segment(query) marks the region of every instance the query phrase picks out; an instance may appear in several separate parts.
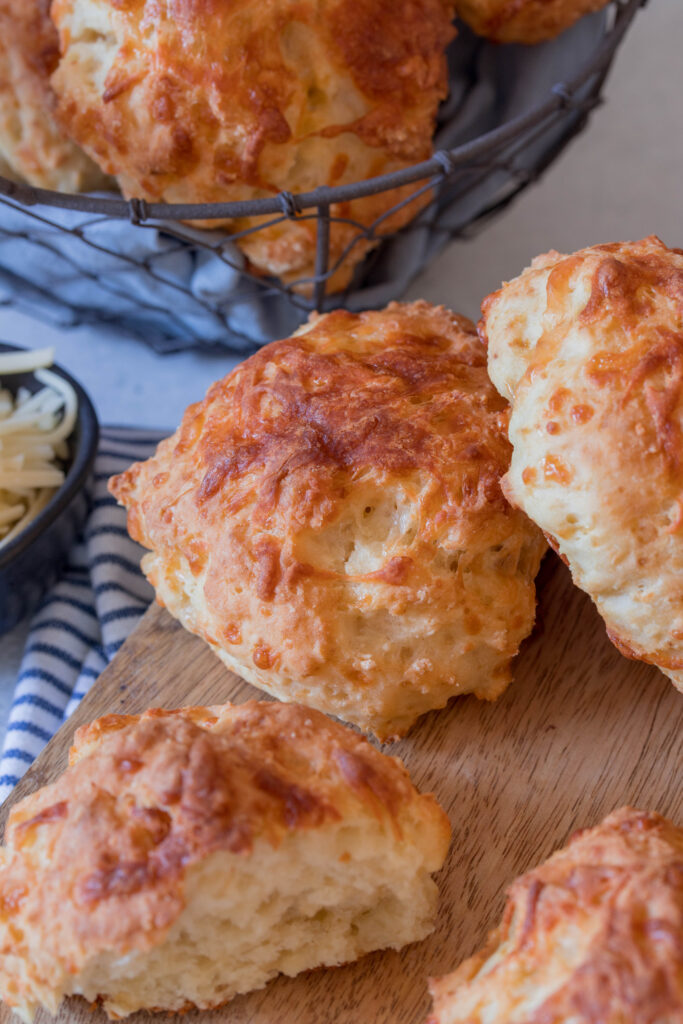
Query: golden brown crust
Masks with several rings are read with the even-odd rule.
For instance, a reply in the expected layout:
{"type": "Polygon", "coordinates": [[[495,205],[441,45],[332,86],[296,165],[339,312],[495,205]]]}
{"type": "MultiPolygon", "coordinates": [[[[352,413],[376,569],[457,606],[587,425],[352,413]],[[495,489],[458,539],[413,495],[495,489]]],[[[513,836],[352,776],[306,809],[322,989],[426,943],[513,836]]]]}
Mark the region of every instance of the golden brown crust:
{"type": "Polygon", "coordinates": [[[498,485],[511,452],[505,436],[506,407],[487,380],[484,352],[469,321],[424,302],[356,315],[339,311],[314,320],[305,332],[267,346],[210,389],[205,399],[189,408],[177,433],[159,446],[156,456],[111,480],[111,491],[127,509],[130,535],[154,552],[143,564],[163,603],[252,681],[281,697],[308,702],[386,736],[406,729],[422,710],[443,705],[450,696],[474,689],[483,696],[497,696],[509,677],[509,660],[534,620],[534,577],[544,544],[523,515],[510,509],[498,485]]]}
{"type": "Polygon", "coordinates": [[[502,43],[535,44],[555,37],[584,15],[599,10],[607,4],[610,0],[456,0],[457,13],[478,34],[502,43]]]}
{"type": "Polygon", "coordinates": [[[77,731],[69,769],[55,782],[18,803],[10,815],[0,869],[0,991],[8,1004],[22,1006],[29,992],[55,983],[64,970],[74,975],[102,951],[145,950],[158,943],[184,907],[184,877],[193,865],[220,850],[248,856],[256,840],[264,839],[275,848],[292,830],[314,830],[335,822],[379,819],[400,838],[422,827],[443,854],[449,831],[447,819],[432,797],[418,795],[400,761],[380,753],[359,736],[314,711],[294,705],[250,702],[245,704],[165,711],[153,709],[140,716],[107,716],[77,731]]]}
{"type": "Polygon", "coordinates": [[[59,44],[56,30],[49,17],[50,0],[0,0],[0,157],[8,174],[36,186],[67,191],[75,191],[103,186],[105,178],[84,154],[62,132],[53,117],[54,97],[48,81],[59,60],[59,44]]]}
{"type": "Polygon", "coordinates": [[[679,1024],[683,1019],[683,831],[659,815],[624,808],[608,816],[598,827],[576,833],[565,849],[514,882],[509,891],[502,922],[490,936],[484,951],[462,964],[454,974],[430,982],[434,1002],[433,1024],[573,1024],[622,1024],[627,1021],[642,1024],[679,1024]]]}
{"type": "MultiPolygon", "coordinates": [[[[498,481],[508,448],[499,426],[506,409],[491,390],[482,388],[484,356],[469,323],[442,316],[443,326],[460,332],[461,346],[454,351],[446,332],[432,335],[416,322],[418,333],[408,333],[415,310],[405,310],[405,328],[388,332],[381,346],[373,337],[365,352],[344,349],[343,334],[360,320],[379,321],[376,313],[359,317],[340,310],[303,335],[268,345],[230,376],[212,387],[207,403],[219,406],[205,420],[196,451],[205,472],[195,500],[200,510],[231,480],[239,491],[230,501],[240,503],[239,484],[258,466],[262,481],[255,512],[257,522],[266,523],[281,501],[286,476],[286,498],[301,519],[314,519],[320,503],[341,497],[340,473],[371,471],[401,475],[418,471],[441,476],[446,465],[451,473],[458,455],[458,488],[463,501],[443,511],[462,519],[468,512],[506,508],[498,481]],[[488,413],[481,436],[471,420],[458,429],[465,408],[480,393],[488,413]],[[228,406],[232,415],[226,421],[217,409],[228,406]]],[[[258,585],[267,599],[274,589],[272,543],[265,545],[258,585]]],[[[175,449],[181,455],[197,429],[194,418],[183,427],[175,449]]]]}
{"type": "Polygon", "coordinates": [[[552,537],[571,568],[575,581],[592,596],[605,620],[610,638],[624,654],[658,665],[679,686],[683,686],[683,446],[683,254],[653,237],[638,241],[595,246],[567,256],[554,252],[535,260],[530,268],[484,302],[481,332],[488,344],[489,372],[500,392],[512,398],[510,434],[514,449],[511,467],[503,483],[506,494],[552,537]]]}
{"type": "MultiPolygon", "coordinates": [[[[437,107],[447,88],[445,49],[453,34],[451,0],[276,0],[188,0],[161,8],[152,0],[121,4],[111,0],[54,0],[52,12],[61,33],[62,61],[53,79],[62,123],[104,169],[117,176],[125,195],[166,202],[217,202],[261,198],[285,190],[300,192],[362,180],[411,165],[429,157],[437,107]]],[[[255,268],[290,279],[313,273],[316,220],[280,224],[241,239],[240,245],[255,268]]],[[[417,186],[333,207],[332,214],[369,225],[400,200],[412,195],[417,186]]],[[[352,225],[334,224],[331,245],[333,263],[358,233],[352,225]]],[[[394,231],[415,214],[425,200],[416,200],[381,225],[380,232],[394,231]]],[[[369,245],[356,244],[347,267],[333,278],[333,286],[342,287],[369,245]]],[[[238,232],[258,223],[254,217],[233,223],[238,232]]]]}

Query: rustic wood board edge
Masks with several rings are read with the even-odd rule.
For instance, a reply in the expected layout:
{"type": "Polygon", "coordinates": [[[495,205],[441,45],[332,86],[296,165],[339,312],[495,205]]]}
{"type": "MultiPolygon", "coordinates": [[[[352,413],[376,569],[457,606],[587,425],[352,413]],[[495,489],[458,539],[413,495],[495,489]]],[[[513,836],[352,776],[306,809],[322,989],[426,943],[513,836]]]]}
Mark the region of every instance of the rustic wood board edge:
{"type": "MultiPolygon", "coordinates": [[[[407,738],[387,750],[402,757],[420,789],[434,791],[451,818],[456,835],[446,866],[440,874],[441,905],[436,931],[429,939],[397,953],[377,953],[345,967],[274,980],[265,990],[235,1000],[226,1007],[201,1016],[202,1024],[325,1024],[359,1024],[423,1024],[428,1008],[426,976],[447,972],[476,948],[500,914],[505,886],[521,871],[544,859],[575,827],[593,824],[610,811],[626,803],[660,811],[680,821],[683,807],[683,763],[679,749],[683,726],[683,699],[655,669],[622,658],[607,641],[603,625],[589,600],[572,586],[568,571],[553,556],[545,562],[539,582],[539,627],[518,658],[514,683],[494,705],[463,698],[424,718],[407,738]]],[[[182,630],[165,612],[154,606],[2,808],[2,822],[12,804],[62,771],[75,727],[107,712],[135,713],[147,707],[243,700],[260,694],[225,668],[205,645],[182,630]]],[[[67,1000],[57,1019],[62,1024],[100,1024],[101,1012],[92,1013],[82,1000],[67,1000]]],[[[0,1024],[16,1021],[5,1007],[0,1006],[0,1024]]],[[[45,1024],[51,1018],[40,1012],[36,1024],[45,1024]]],[[[145,1021],[149,1015],[137,1014],[132,1020],[145,1021]]]]}

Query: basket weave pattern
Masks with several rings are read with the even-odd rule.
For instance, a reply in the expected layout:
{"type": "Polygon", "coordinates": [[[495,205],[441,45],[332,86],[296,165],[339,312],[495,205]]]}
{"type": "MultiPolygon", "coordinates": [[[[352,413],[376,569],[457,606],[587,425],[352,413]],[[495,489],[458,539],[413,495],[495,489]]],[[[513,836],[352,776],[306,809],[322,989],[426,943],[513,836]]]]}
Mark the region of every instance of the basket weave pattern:
{"type": "MultiPolygon", "coordinates": [[[[388,235],[383,226],[397,209],[426,193],[429,200],[417,217],[397,234],[428,237],[423,267],[449,238],[468,236],[542,173],[564,146],[583,127],[591,110],[600,103],[602,86],[620,42],[644,0],[614,0],[606,13],[603,37],[572,78],[557,83],[535,108],[456,148],[444,149],[422,164],[371,180],[294,195],[285,191],[271,198],[219,204],[148,204],[142,200],[54,193],[0,179],[0,239],[12,239],[26,248],[19,250],[30,261],[31,246],[61,269],[64,283],[59,288],[60,324],[115,323],[162,349],[198,346],[214,347],[225,333],[235,347],[247,347],[256,340],[268,340],[267,316],[262,339],[241,333],[233,314],[238,307],[289,308],[291,329],[311,312],[351,304],[360,287],[372,281],[373,267],[382,256],[388,235]],[[287,283],[252,272],[233,243],[240,237],[293,218],[316,221],[316,275],[287,283]],[[410,184],[416,190],[370,225],[336,217],[330,211],[337,204],[410,184]],[[180,275],[169,270],[176,259],[201,257],[206,268],[232,274],[232,286],[219,296],[190,286],[180,275]],[[351,284],[344,293],[329,295],[328,283],[354,247],[369,240],[374,250],[356,269],[351,284]],[[149,249],[109,244],[106,228],[117,222],[128,222],[138,231],[153,231],[164,243],[149,249]],[[240,233],[191,229],[185,222],[236,219],[258,216],[261,223],[240,233]],[[330,225],[337,221],[352,225],[355,235],[335,262],[329,260],[330,225]],[[487,201],[463,219],[446,215],[487,185],[487,201]],[[89,280],[112,299],[113,308],[82,300],[82,285],[89,280]],[[71,284],[81,283],[77,300],[69,297],[71,284]],[[103,273],[101,259],[110,257],[112,273],[103,273]],[[537,153],[531,165],[524,155],[537,153]],[[178,316],[176,303],[186,312],[178,316]]],[[[35,299],[33,311],[40,315],[41,286],[33,279],[26,291],[20,258],[9,273],[4,271],[5,290],[0,303],[19,303],[20,295],[35,299]]],[[[42,296],[54,304],[55,285],[42,296]]],[[[396,285],[396,298],[407,281],[396,285]]]]}

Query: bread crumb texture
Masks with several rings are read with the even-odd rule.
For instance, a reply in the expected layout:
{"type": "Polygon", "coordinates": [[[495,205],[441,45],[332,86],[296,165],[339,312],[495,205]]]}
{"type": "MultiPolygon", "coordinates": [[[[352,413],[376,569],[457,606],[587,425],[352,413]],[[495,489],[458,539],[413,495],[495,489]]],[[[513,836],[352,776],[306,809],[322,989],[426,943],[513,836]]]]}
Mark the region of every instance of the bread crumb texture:
{"type": "Polygon", "coordinates": [[[425,937],[433,928],[438,889],[430,876],[444,862],[450,835],[448,820],[433,797],[417,793],[400,761],[382,754],[361,737],[315,711],[292,705],[250,702],[243,705],[147,712],[141,716],[107,716],[77,731],[68,770],[56,781],[13,807],[0,857],[0,995],[27,1022],[41,1004],[54,1014],[64,996],[77,994],[102,1003],[110,1017],[122,1017],[139,1009],[174,1010],[215,1007],[244,992],[259,988],[278,973],[293,975],[312,967],[344,963],[381,947],[397,948],[425,937]]]}

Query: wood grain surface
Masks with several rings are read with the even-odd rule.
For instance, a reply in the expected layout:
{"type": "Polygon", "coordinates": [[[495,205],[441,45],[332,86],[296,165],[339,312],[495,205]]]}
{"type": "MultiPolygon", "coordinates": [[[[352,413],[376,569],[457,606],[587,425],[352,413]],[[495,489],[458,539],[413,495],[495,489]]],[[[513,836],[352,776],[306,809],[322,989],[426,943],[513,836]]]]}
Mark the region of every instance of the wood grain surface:
{"type": "MultiPolygon", "coordinates": [[[[418,788],[434,791],[449,815],[455,832],[449,857],[438,879],[442,896],[437,927],[432,937],[403,951],[373,954],[349,966],[273,981],[265,990],[237,999],[223,1009],[183,1019],[244,1024],[422,1024],[428,1012],[427,975],[445,973],[478,947],[501,913],[505,887],[515,875],[546,858],[575,828],[594,824],[608,812],[626,803],[659,811],[683,823],[682,697],[656,669],[622,658],[606,639],[603,625],[589,600],[572,586],[568,572],[553,554],[545,560],[539,579],[539,624],[517,660],[514,683],[494,705],[468,697],[453,701],[447,709],[425,716],[405,740],[384,748],[403,758],[418,788]]],[[[203,643],[183,631],[163,610],[153,606],[133,635],[25,777],[2,809],[2,825],[11,804],[56,776],[65,766],[68,747],[76,726],[108,712],[138,712],[148,707],[240,701],[259,695],[256,690],[227,671],[203,643]]],[[[57,1019],[74,1024],[99,1024],[105,1016],[79,999],[67,1001],[57,1019]]],[[[17,1023],[5,1007],[0,1007],[0,1024],[17,1023]]],[[[131,1021],[143,1021],[147,1015],[138,1013],[131,1021]]],[[[51,1020],[41,1012],[37,1024],[51,1020]]]]}

